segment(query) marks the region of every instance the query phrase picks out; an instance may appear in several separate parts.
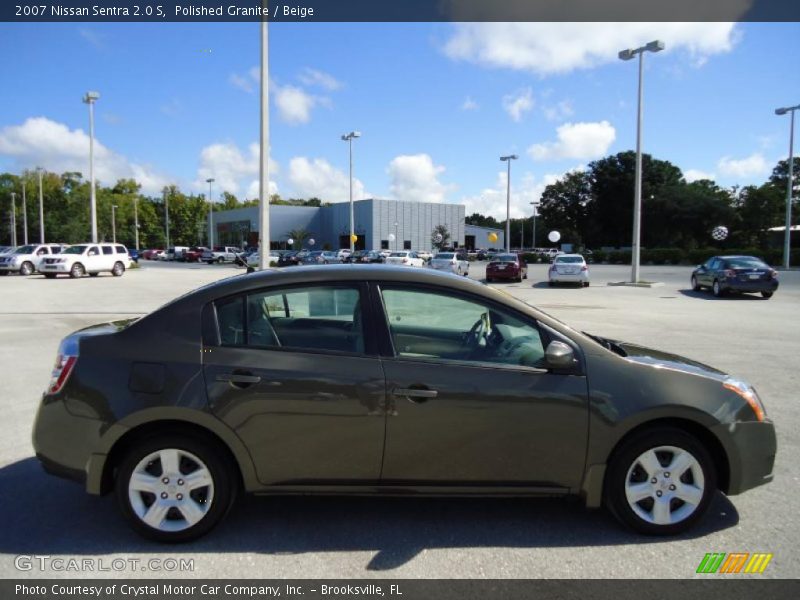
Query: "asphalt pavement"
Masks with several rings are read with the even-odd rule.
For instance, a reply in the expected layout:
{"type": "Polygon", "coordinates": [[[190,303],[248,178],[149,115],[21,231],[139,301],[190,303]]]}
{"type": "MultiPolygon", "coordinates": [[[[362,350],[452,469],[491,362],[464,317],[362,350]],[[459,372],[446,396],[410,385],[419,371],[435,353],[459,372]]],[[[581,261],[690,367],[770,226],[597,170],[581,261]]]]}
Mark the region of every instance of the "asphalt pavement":
{"type": "MultiPolygon", "coordinates": [[[[610,577],[691,578],[707,552],[770,552],[775,556],[762,577],[796,578],[800,573],[800,536],[799,453],[800,407],[797,399],[800,365],[800,271],[780,272],[781,287],[770,301],[754,296],[718,298],[689,290],[690,267],[642,267],[642,278],[665,283],[655,288],[610,287],[605,284],[630,277],[630,267],[591,265],[592,285],[587,288],[546,286],[546,265],[531,265],[527,281],[494,285],[579,329],[682,354],[749,380],[757,388],[778,431],[778,452],[774,482],[730,499],[718,495],[706,520],[692,533],[671,539],[646,538],[622,529],[605,511],[586,511],[579,502],[551,499],[306,498],[245,498],[215,532],[194,543],[177,546],[156,545],[139,538],[122,521],[113,496],[98,498],[86,495],[79,485],[45,475],[32,454],[31,427],[41,393],[47,384],[60,338],[78,328],[111,319],[145,314],[177,296],[206,283],[244,272],[231,266],[144,263],[119,279],[106,275],[78,280],[9,276],[0,279],[0,497],[0,577],[243,577],[298,578],[606,578],[610,577]],[[109,565],[115,559],[144,561],[174,558],[194,561],[190,571],[142,570],[141,562],[118,571],[73,572],[49,568],[19,571],[19,555],[45,555],[109,565]]],[[[484,266],[473,262],[470,277],[481,280],[484,266]]]]}

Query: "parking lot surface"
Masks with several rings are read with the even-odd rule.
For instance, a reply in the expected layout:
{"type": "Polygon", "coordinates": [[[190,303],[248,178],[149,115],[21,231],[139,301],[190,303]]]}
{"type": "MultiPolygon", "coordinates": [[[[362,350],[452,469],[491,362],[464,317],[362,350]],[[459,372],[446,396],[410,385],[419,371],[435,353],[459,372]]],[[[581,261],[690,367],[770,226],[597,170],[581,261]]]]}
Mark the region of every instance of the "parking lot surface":
{"type": "MultiPolygon", "coordinates": [[[[512,499],[345,498],[317,497],[244,499],[214,533],[190,545],[162,546],[146,542],[130,531],[118,513],[114,497],[88,497],[79,485],[45,475],[32,453],[31,428],[40,396],[46,386],[60,339],[75,329],[103,321],[146,314],[166,302],[205,283],[244,272],[232,266],[147,263],[117,279],[106,275],[78,280],[9,276],[0,280],[0,502],[0,577],[242,577],[521,578],[692,577],[707,552],[767,552],[775,555],[762,577],[796,577],[800,570],[800,493],[800,435],[800,404],[797,400],[800,365],[800,271],[780,272],[781,287],[770,301],[754,295],[719,298],[689,290],[690,267],[642,267],[642,278],[665,283],[655,288],[610,287],[605,284],[630,277],[630,267],[593,265],[591,287],[547,287],[545,265],[531,265],[527,281],[494,285],[579,329],[678,353],[725,370],[754,384],[778,430],[778,452],[774,482],[730,499],[718,495],[706,520],[689,535],[665,539],[646,538],[624,530],[604,511],[587,511],[577,501],[512,499]],[[131,567],[120,571],[84,572],[15,568],[15,556],[43,555],[104,561],[193,558],[192,571],[155,571],[131,567]]],[[[469,277],[482,280],[485,265],[473,262],[469,277]]]]}

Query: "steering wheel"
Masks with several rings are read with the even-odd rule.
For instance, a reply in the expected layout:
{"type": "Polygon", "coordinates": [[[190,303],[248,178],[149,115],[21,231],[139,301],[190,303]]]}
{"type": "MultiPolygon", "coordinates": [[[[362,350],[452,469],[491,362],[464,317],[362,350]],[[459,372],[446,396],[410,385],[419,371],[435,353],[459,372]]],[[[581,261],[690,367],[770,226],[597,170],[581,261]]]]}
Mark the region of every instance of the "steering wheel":
{"type": "Polygon", "coordinates": [[[464,335],[464,343],[466,347],[473,351],[479,348],[481,339],[485,337],[488,332],[488,313],[483,313],[477,321],[473,325],[469,331],[464,335]]]}

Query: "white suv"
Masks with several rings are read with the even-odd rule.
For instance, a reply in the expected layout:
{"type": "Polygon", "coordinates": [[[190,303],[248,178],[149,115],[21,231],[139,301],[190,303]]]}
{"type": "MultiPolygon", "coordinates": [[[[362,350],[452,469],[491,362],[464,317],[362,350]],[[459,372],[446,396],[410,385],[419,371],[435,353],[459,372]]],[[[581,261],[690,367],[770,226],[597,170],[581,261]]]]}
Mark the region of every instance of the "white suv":
{"type": "Polygon", "coordinates": [[[18,247],[17,249],[10,253],[0,257],[0,275],[6,275],[12,272],[16,272],[24,276],[32,275],[37,270],[41,271],[42,260],[46,257],[60,253],[66,247],[61,244],[32,244],[18,247]]]}
{"type": "Polygon", "coordinates": [[[91,276],[96,276],[101,272],[109,272],[118,277],[122,275],[130,266],[130,259],[126,247],[120,244],[106,243],[86,243],[69,247],[60,254],[45,258],[41,266],[41,272],[48,278],[54,278],[59,274],[68,274],[73,278],[78,278],[87,273],[91,276]]]}

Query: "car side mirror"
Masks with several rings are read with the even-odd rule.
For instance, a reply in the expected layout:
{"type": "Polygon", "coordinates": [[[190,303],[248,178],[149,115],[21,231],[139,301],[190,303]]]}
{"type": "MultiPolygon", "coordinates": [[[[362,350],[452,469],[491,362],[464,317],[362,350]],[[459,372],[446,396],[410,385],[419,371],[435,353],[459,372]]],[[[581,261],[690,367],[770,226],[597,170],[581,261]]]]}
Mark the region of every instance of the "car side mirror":
{"type": "Polygon", "coordinates": [[[574,350],[567,344],[558,340],[550,342],[546,349],[545,356],[548,366],[558,369],[566,369],[572,367],[575,361],[574,350]]]}

